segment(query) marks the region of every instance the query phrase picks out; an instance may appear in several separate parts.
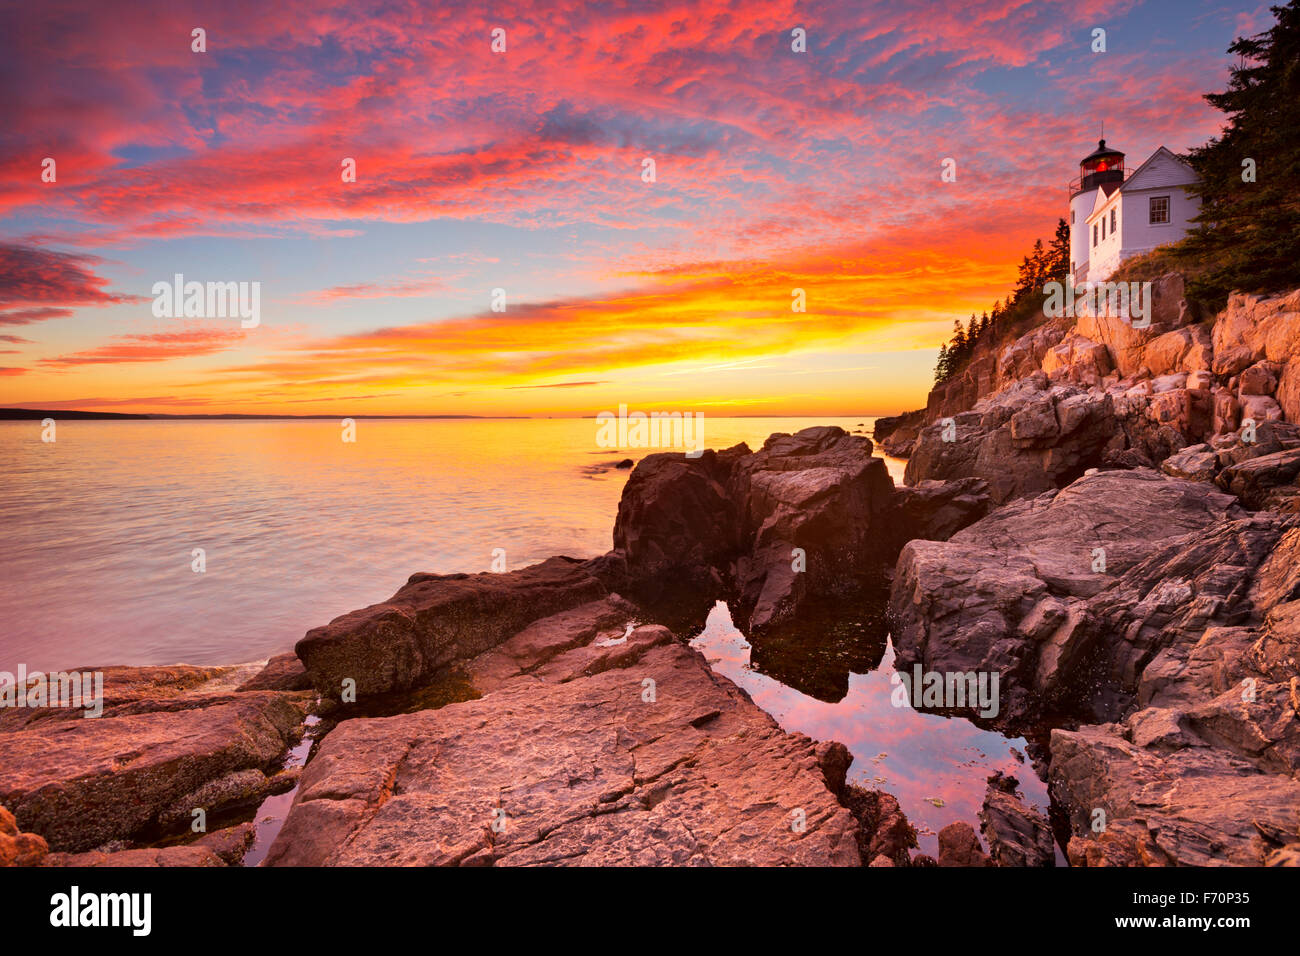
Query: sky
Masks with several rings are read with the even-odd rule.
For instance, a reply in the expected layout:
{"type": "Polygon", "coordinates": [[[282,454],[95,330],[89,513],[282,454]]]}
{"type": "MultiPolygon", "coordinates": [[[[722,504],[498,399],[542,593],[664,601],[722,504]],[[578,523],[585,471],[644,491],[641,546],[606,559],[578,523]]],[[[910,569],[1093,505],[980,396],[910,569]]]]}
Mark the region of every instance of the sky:
{"type": "Polygon", "coordinates": [[[113,3],[0,3],[0,406],[163,413],[581,415],[628,408],[751,416],[890,414],[924,405],[938,347],[957,319],[988,308],[1011,289],[1020,258],[1067,213],[1067,184],[1101,133],[1136,166],[1162,144],[1180,153],[1218,133],[1223,119],[1201,96],[1225,86],[1231,39],[1271,25],[1267,3],[1125,0],[801,3],[742,0],[458,5],[394,0],[113,3]],[[228,316],[159,313],[154,287],[179,274],[188,282],[257,283],[261,302],[256,328],[228,316]],[[1093,52],[1095,29],[1105,30],[1105,52],[1093,52]]]}

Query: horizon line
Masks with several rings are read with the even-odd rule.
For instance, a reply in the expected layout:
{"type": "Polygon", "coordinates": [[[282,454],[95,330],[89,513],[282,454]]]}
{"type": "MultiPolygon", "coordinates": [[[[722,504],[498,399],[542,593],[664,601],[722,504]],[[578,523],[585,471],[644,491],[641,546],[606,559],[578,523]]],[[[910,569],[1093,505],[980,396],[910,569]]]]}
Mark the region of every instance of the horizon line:
{"type": "MultiPolygon", "coordinates": [[[[176,413],[154,412],[115,412],[73,409],[51,409],[35,407],[14,406],[0,408],[0,421],[21,421],[47,417],[79,418],[85,420],[329,420],[345,418],[375,420],[493,420],[596,419],[601,413],[574,415],[506,415],[436,414],[422,413],[400,414],[331,414],[321,413],[301,415],[270,413],[176,413]]],[[[835,414],[811,413],[789,413],[708,415],[713,418],[872,418],[888,417],[877,413],[856,412],[835,414]]]]}

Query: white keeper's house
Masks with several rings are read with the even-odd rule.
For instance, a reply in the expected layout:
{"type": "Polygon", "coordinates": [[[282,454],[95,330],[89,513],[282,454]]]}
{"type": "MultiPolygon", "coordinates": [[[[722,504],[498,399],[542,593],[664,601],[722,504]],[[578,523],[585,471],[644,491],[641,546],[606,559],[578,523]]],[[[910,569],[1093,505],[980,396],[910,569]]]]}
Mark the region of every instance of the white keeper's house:
{"type": "Polygon", "coordinates": [[[1124,260],[1180,239],[1193,229],[1191,221],[1197,214],[1201,201],[1187,190],[1198,178],[1191,167],[1162,145],[1135,170],[1126,169],[1124,153],[1108,148],[1103,138],[1097,149],[1080,162],[1080,176],[1070,184],[1070,210],[1069,217],[1071,266],[1075,285],[1105,281],[1124,260]]]}

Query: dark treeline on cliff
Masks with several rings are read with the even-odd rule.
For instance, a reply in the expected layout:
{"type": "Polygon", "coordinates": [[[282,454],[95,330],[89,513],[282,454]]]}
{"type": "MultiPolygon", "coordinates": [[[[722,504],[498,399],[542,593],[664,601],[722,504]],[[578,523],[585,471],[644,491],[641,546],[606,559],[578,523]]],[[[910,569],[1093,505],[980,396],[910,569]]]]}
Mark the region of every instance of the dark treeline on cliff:
{"type": "MultiPolygon", "coordinates": [[[[1227,115],[1224,132],[1185,156],[1201,180],[1192,189],[1202,202],[1196,229],[1183,240],[1125,262],[1112,278],[1118,281],[1152,279],[1172,270],[1185,273],[1189,296],[1217,310],[1231,292],[1272,293],[1300,287],[1300,130],[1300,0],[1291,0],[1287,5],[1270,8],[1277,20],[1272,28],[1252,37],[1238,38],[1227,48],[1240,59],[1230,70],[1226,91],[1204,95],[1207,101],[1227,115]]],[[[1041,239],[1021,262],[1017,285],[1005,302],[996,302],[991,311],[954,324],[954,336],[941,347],[935,372],[936,386],[964,370],[978,344],[1011,339],[1042,320],[1043,284],[1053,280],[1065,282],[1069,263],[1068,228],[1061,219],[1051,246],[1044,248],[1041,239]]]]}
{"type": "Polygon", "coordinates": [[[964,327],[960,320],[954,321],[954,333],[949,342],[941,346],[935,373],[935,385],[941,384],[965,367],[978,344],[985,341],[996,341],[1021,332],[1041,318],[1045,284],[1051,281],[1064,283],[1069,269],[1069,229],[1064,219],[1059,219],[1051,244],[1046,247],[1041,239],[1036,241],[1031,253],[1022,258],[1015,288],[1005,301],[996,301],[991,309],[977,318],[973,313],[964,327]]]}
{"type": "Polygon", "coordinates": [[[1229,118],[1222,135],[1191,151],[1187,158],[1201,179],[1194,190],[1202,201],[1197,230],[1180,243],[1178,252],[1204,268],[1188,285],[1192,295],[1218,305],[1233,291],[1275,292],[1300,286],[1300,171],[1300,0],[1293,0],[1284,7],[1271,7],[1277,21],[1272,28],[1254,37],[1237,39],[1227,50],[1240,58],[1224,92],[1207,94],[1205,98],[1229,118]]]}

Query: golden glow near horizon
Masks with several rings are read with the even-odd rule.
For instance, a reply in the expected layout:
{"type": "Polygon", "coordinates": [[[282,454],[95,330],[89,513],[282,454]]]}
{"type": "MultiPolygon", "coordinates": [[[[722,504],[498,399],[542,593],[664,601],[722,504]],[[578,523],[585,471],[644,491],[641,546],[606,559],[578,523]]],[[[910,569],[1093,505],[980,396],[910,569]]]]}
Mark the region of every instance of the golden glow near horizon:
{"type": "MultiPolygon", "coordinates": [[[[604,297],[508,306],[503,314],[491,312],[321,338],[279,329],[273,317],[246,331],[233,319],[213,333],[219,346],[206,354],[169,356],[177,339],[160,336],[66,358],[21,378],[0,379],[2,403],[136,412],[306,414],[592,415],[620,404],[721,414],[790,415],[886,414],[923,405],[933,366],[935,339],[946,335],[954,312],[968,311],[971,288],[985,301],[992,299],[999,271],[989,263],[968,262],[962,272],[931,273],[920,263],[906,270],[831,272],[823,261],[778,273],[768,268],[703,275],[646,276],[640,289],[604,297]],[[804,288],[807,312],[791,312],[793,288],[804,288]]],[[[140,313],[147,304],[114,307],[140,313]]]]}

